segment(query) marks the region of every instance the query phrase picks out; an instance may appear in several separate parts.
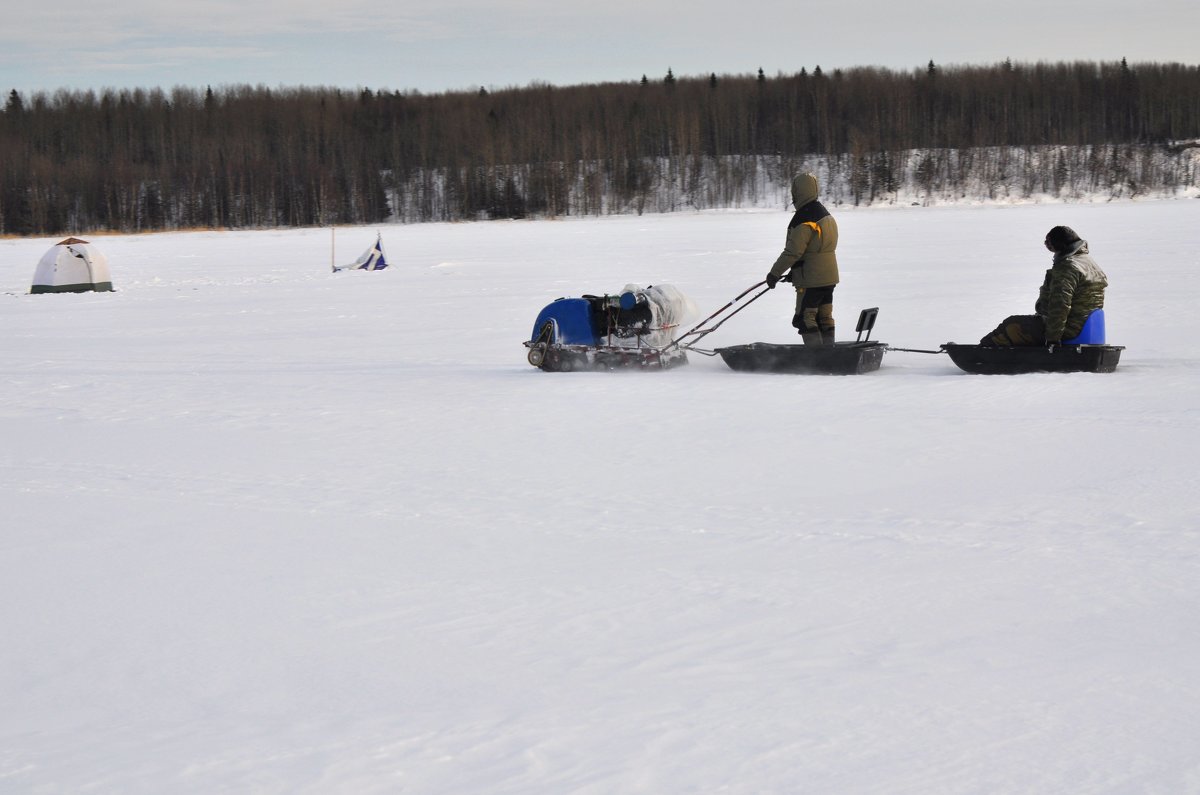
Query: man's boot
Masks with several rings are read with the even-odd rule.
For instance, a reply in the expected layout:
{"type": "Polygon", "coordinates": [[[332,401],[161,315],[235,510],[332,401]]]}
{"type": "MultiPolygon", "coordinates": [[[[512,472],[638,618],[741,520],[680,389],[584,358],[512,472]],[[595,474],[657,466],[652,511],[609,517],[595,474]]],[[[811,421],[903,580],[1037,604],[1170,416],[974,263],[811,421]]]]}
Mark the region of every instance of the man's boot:
{"type": "Polygon", "coordinates": [[[832,303],[823,303],[818,307],[817,318],[817,324],[820,328],[823,344],[830,346],[835,345],[835,324],[832,303]]]}
{"type": "Polygon", "coordinates": [[[805,308],[802,313],[796,315],[793,319],[793,324],[798,330],[805,345],[821,345],[822,343],[816,308],[805,308]]]}
{"type": "Polygon", "coordinates": [[[814,331],[801,331],[800,334],[804,345],[809,346],[820,346],[823,344],[822,333],[818,330],[814,331]]]}

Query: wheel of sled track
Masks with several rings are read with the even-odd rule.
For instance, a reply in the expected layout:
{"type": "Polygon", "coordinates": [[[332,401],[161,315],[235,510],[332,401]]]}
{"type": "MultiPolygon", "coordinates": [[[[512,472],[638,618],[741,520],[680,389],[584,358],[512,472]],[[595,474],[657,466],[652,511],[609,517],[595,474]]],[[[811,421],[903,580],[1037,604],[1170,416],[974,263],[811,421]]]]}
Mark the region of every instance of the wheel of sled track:
{"type": "Polygon", "coordinates": [[[536,367],[542,367],[546,362],[549,349],[549,345],[554,333],[554,326],[553,321],[547,319],[530,346],[530,351],[527,357],[530,364],[536,367]]]}
{"type": "Polygon", "coordinates": [[[586,369],[595,372],[602,372],[612,370],[612,364],[609,355],[603,352],[595,352],[590,361],[584,360],[580,369],[586,369]]]}

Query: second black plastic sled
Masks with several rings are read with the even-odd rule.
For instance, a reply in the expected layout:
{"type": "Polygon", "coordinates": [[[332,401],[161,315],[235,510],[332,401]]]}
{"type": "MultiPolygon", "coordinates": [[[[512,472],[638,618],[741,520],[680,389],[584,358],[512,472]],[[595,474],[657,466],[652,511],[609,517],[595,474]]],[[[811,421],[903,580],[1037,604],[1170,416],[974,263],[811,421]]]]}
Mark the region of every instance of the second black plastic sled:
{"type": "Polygon", "coordinates": [[[887,347],[884,343],[869,340],[878,312],[878,307],[861,310],[857,324],[858,340],[827,345],[781,344],[759,342],[715,349],[729,367],[735,371],[800,374],[856,375],[878,370],[887,347]]]}
{"type": "Polygon", "coordinates": [[[1057,345],[1051,348],[1041,346],[1019,347],[992,347],[973,344],[946,343],[940,347],[947,352],[954,364],[966,372],[978,374],[1020,374],[1040,372],[1066,373],[1073,372],[1110,373],[1115,371],[1124,347],[1102,344],[1057,345]]]}
{"type": "Polygon", "coordinates": [[[857,375],[879,369],[886,347],[881,341],[835,343],[831,346],[812,346],[800,344],[778,344],[759,342],[715,349],[729,367],[735,371],[804,374],[857,375]]]}

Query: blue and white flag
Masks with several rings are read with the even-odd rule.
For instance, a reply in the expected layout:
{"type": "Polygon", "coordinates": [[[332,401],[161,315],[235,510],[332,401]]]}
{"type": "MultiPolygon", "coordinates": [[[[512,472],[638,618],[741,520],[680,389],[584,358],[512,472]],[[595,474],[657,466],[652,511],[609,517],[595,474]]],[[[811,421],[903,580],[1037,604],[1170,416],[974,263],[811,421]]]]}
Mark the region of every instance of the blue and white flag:
{"type": "Polygon", "coordinates": [[[341,270],[355,269],[372,271],[385,269],[388,265],[381,240],[380,234],[374,244],[359,256],[353,264],[334,269],[341,270]]]}

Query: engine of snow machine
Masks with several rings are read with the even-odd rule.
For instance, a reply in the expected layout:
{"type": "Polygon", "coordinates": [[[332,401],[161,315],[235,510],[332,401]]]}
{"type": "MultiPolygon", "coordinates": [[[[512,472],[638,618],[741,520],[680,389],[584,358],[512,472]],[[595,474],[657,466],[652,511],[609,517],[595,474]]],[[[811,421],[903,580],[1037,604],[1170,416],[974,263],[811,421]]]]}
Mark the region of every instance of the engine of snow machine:
{"type": "Polygon", "coordinates": [[[602,327],[600,337],[612,335],[622,339],[635,338],[650,333],[653,315],[650,305],[644,293],[623,292],[618,296],[583,296],[593,305],[593,317],[601,321],[602,327]]]}
{"type": "Polygon", "coordinates": [[[616,295],[585,295],[579,298],[561,298],[544,307],[535,321],[530,340],[525,343],[530,364],[549,371],[632,369],[662,369],[686,363],[686,352],[671,345],[673,332],[693,307],[689,299],[671,285],[658,285],[645,288],[630,285],[616,295]]]}

